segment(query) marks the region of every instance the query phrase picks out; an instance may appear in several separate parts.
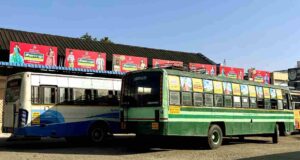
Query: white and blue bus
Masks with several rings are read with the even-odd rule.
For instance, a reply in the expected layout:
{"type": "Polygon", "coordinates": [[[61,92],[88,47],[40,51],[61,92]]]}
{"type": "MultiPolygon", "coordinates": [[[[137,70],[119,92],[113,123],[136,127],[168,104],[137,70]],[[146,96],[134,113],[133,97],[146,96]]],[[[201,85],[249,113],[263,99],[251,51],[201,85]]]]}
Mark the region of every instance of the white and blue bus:
{"type": "Polygon", "coordinates": [[[11,133],[15,136],[28,137],[64,137],[68,140],[72,140],[78,137],[83,137],[87,138],[92,142],[101,142],[108,134],[120,132],[119,115],[119,102],[121,86],[121,79],[115,78],[92,77],[42,73],[24,72],[9,76],[7,82],[5,102],[3,110],[3,124],[2,131],[5,133],[11,133]]]}

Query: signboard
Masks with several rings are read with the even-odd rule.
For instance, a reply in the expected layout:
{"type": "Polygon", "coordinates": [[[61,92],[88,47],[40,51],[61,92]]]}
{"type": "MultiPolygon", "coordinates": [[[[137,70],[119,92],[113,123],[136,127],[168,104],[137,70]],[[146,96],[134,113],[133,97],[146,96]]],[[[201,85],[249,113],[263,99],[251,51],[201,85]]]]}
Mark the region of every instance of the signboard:
{"type": "Polygon", "coordinates": [[[56,66],[57,64],[57,47],[47,46],[43,45],[31,44],[11,41],[10,44],[10,49],[9,62],[23,64],[35,64],[51,66],[56,66]]]}
{"type": "Polygon", "coordinates": [[[249,84],[248,89],[249,87],[249,93],[250,97],[256,97],[256,93],[255,86],[250,86],[249,84]]]}
{"type": "Polygon", "coordinates": [[[257,85],[256,90],[258,99],[259,98],[263,98],[263,91],[262,87],[258,87],[257,85]]]}
{"type": "Polygon", "coordinates": [[[280,89],[276,89],[277,99],[283,99],[282,90],[280,89]]]}
{"type": "Polygon", "coordinates": [[[203,92],[203,86],[202,79],[193,78],[192,80],[193,84],[193,91],[196,92],[203,92]]]}
{"type": "Polygon", "coordinates": [[[249,92],[248,87],[248,85],[242,85],[244,84],[240,85],[241,89],[241,92],[242,96],[248,96],[249,92]]]}
{"type": "Polygon", "coordinates": [[[178,91],[180,91],[180,86],[179,77],[177,76],[170,76],[169,74],[168,79],[169,90],[178,91]]]}
{"type": "Polygon", "coordinates": [[[223,91],[222,82],[218,81],[213,81],[214,89],[214,93],[217,94],[223,94],[223,91]]]}
{"type": "Polygon", "coordinates": [[[238,84],[232,83],[233,92],[233,96],[234,95],[240,96],[241,95],[240,84],[238,84]]]}
{"type": "Polygon", "coordinates": [[[203,80],[204,90],[204,92],[212,93],[213,91],[213,87],[212,80],[203,80]]]}
{"type": "Polygon", "coordinates": [[[92,51],[81,50],[71,49],[67,48],[66,51],[65,66],[71,68],[80,68],[98,70],[106,70],[106,55],[107,54],[98,52],[92,51]]]}
{"type": "Polygon", "coordinates": [[[270,88],[270,93],[271,99],[276,99],[276,90],[272,88],[270,88]]]}
{"type": "Polygon", "coordinates": [[[171,66],[183,66],[183,62],[179,61],[162,60],[160,60],[162,59],[154,59],[152,60],[153,68],[163,68],[171,66]]]}
{"type": "Polygon", "coordinates": [[[187,77],[180,77],[181,83],[181,87],[182,91],[192,91],[192,82],[191,78],[187,77]]]}
{"type": "Polygon", "coordinates": [[[147,67],[147,58],[143,57],[130,56],[124,55],[113,54],[113,69],[114,71],[125,72],[133,71],[138,70],[146,69],[147,67]]]}
{"type": "Polygon", "coordinates": [[[268,98],[269,100],[270,96],[270,89],[268,88],[263,88],[264,96],[264,98],[268,98]]]}
{"type": "Polygon", "coordinates": [[[207,74],[212,75],[216,75],[216,65],[203,64],[197,63],[189,63],[189,69],[193,71],[207,74]]]}
{"type": "Polygon", "coordinates": [[[249,75],[249,79],[250,77],[253,81],[266,84],[270,84],[270,72],[260,70],[250,69],[248,71],[249,75]]]}
{"type": "Polygon", "coordinates": [[[230,95],[232,94],[232,86],[230,82],[223,82],[223,89],[225,94],[230,95]]]}
{"type": "Polygon", "coordinates": [[[236,79],[242,79],[240,80],[244,79],[244,69],[242,68],[237,68],[224,66],[220,66],[220,71],[219,76],[223,76],[224,77],[236,79]]]}

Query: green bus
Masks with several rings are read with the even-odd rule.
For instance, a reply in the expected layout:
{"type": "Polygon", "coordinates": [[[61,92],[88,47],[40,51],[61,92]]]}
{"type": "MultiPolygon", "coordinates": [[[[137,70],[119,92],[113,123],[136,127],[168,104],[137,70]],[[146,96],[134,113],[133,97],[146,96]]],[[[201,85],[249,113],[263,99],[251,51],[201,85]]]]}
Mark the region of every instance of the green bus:
{"type": "Polygon", "coordinates": [[[134,133],[138,136],[151,136],[155,135],[168,136],[192,136],[207,137],[207,144],[210,149],[218,148],[222,143],[224,136],[245,138],[243,136],[257,135],[272,136],[272,143],[278,143],[278,138],[280,133],[289,132],[294,129],[294,117],[288,88],[271,85],[266,85],[250,81],[233,79],[226,78],[173,69],[147,69],[147,70],[131,72],[126,74],[123,78],[122,82],[121,101],[121,110],[120,117],[122,128],[127,130],[127,132],[134,133]]]}

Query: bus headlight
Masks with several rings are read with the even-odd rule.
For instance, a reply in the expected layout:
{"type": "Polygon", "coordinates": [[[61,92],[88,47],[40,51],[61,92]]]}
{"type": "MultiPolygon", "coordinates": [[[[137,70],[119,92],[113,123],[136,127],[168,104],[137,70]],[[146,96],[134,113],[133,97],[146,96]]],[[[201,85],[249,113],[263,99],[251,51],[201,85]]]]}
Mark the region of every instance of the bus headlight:
{"type": "Polygon", "coordinates": [[[27,124],[28,116],[28,111],[24,109],[19,109],[18,123],[18,127],[23,127],[27,124]]]}

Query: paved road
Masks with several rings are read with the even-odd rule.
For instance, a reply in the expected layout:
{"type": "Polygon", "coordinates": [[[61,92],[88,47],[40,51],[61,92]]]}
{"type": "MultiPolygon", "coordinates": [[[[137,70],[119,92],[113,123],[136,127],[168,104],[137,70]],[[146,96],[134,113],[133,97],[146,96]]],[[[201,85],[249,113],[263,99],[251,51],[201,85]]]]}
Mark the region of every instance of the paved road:
{"type": "Polygon", "coordinates": [[[31,159],[48,160],[52,159],[59,160],[70,160],[74,159],[79,160],[93,160],[91,159],[103,160],[107,159],[112,160],[124,159],[133,160],[137,160],[141,159],[146,160],[158,160],[168,159],[181,160],[186,159],[190,160],[194,159],[217,160],[221,159],[258,160],[263,160],[268,159],[272,160],[291,159],[300,160],[300,135],[294,135],[287,137],[280,137],[280,144],[272,144],[270,137],[247,137],[245,141],[241,142],[236,139],[225,139],[222,147],[216,150],[206,150],[203,144],[204,143],[202,139],[194,138],[173,138],[155,139],[140,141],[135,141],[134,136],[119,136],[113,139],[108,140],[104,146],[74,145],[67,143],[62,139],[44,139],[40,141],[27,141],[5,142],[6,138],[0,138],[0,160],[6,160],[10,159],[17,160],[27,160],[31,159]]]}

